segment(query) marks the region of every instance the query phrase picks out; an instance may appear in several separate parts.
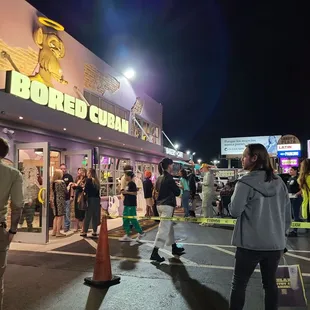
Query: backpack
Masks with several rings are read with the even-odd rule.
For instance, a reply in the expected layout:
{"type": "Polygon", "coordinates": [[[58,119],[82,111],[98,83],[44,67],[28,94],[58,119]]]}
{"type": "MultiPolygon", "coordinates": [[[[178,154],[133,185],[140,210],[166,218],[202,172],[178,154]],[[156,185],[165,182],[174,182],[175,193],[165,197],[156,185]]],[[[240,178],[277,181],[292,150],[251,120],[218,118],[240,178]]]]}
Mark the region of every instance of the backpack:
{"type": "Polygon", "coordinates": [[[190,174],[189,176],[188,183],[189,181],[189,186],[191,194],[195,194],[196,192],[196,181],[195,176],[194,174],[190,174]]]}

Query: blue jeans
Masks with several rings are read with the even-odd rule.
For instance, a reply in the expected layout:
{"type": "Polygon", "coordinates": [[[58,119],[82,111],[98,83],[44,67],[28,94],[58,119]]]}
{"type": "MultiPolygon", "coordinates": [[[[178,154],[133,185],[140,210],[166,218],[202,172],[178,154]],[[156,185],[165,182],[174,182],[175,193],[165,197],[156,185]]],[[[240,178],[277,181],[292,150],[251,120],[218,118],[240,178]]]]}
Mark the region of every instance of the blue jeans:
{"type": "Polygon", "coordinates": [[[188,191],[184,191],[182,195],[182,207],[184,208],[185,216],[186,217],[190,216],[189,215],[189,204],[190,192],[188,191]]]}
{"type": "MultiPolygon", "coordinates": [[[[302,197],[301,195],[296,198],[292,198],[290,199],[291,203],[292,212],[292,216],[295,222],[302,222],[302,220],[300,218],[300,210],[302,202],[302,197]]],[[[294,231],[297,232],[297,228],[294,228],[294,231]]]]}
{"type": "Polygon", "coordinates": [[[70,207],[71,203],[70,205],[70,200],[66,200],[65,205],[65,215],[64,224],[65,222],[64,226],[65,230],[69,230],[70,228],[70,219],[71,211],[70,213],[71,209],[70,207]]]}

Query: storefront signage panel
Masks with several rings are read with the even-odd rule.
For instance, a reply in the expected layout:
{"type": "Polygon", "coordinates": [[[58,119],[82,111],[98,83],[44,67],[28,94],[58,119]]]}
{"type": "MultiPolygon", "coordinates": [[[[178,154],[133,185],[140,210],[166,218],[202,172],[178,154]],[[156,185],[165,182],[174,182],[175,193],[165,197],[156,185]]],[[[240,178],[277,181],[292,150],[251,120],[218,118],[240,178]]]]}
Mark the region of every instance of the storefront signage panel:
{"type": "Polygon", "coordinates": [[[299,164],[299,159],[297,158],[280,158],[280,167],[287,167],[285,166],[297,167],[299,164]]]}
{"type": "Polygon", "coordinates": [[[301,145],[299,144],[279,144],[277,148],[279,152],[280,151],[300,151],[301,149],[301,145]]]}
{"type": "Polygon", "coordinates": [[[183,154],[184,156],[183,152],[178,151],[170,148],[165,147],[164,150],[165,148],[165,153],[168,155],[173,156],[179,158],[183,158],[183,154]]]}
{"type": "Polygon", "coordinates": [[[300,157],[301,155],[301,151],[299,150],[295,151],[278,151],[278,156],[279,158],[286,157],[300,157]]]}
{"type": "Polygon", "coordinates": [[[28,77],[16,71],[8,71],[6,78],[6,92],[26,100],[30,100],[35,103],[49,108],[55,110],[60,111],[75,117],[82,119],[86,119],[96,124],[127,134],[129,133],[129,123],[127,120],[123,119],[96,106],[92,105],[88,106],[85,101],[73,97],[63,93],[36,80],[33,81],[28,77]]]}
{"type": "MultiPolygon", "coordinates": [[[[162,107],[159,103],[145,95],[142,89],[136,87],[122,74],[100,59],[66,32],[63,26],[40,13],[25,0],[9,0],[0,9],[0,20],[5,27],[0,27],[0,89],[5,89],[5,72],[15,70],[29,77],[61,92],[82,100],[86,92],[97,96],[104,101],[122,108],[129,112],[133,109],[135,113],[147,121],[154,124],[161,129],[162,125],[162,107]],[[143,106],[137,112],[135,108],[136,99],[141,97],[143,106]]],[[[125,118],[122,113],[114,112],[102,106],[105,110],[113,113],[120,118],[125,118]]],[[[96,106],[95,102],[87,102],[96,106]]]]}
{"type": "Polygon", "coordinates": [[[255,143],[259,143],[264,145],[270,155],[276,156],[277,152],[277,144],[278,140],[282,137],[279,135],[275,135],[277,136],[259,136],[249,137],[227,138],[221,138],[221,155],[242,155],[246,145],[255,143]]]}

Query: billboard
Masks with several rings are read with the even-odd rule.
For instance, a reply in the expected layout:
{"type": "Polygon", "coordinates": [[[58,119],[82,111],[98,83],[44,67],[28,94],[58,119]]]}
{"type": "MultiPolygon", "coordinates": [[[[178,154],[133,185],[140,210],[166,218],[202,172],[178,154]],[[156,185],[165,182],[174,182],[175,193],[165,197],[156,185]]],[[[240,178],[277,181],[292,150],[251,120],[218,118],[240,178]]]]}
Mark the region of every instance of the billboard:
{"type": "Polygon", "coordinates": [[[221,155],[234,155],[238,156],[242,155],[243,152],[246,145],[255,143],[259,143],[264,145],[270,155],[275,156],[277,155],[277,145],[278,141],[281,137],[281,135],[274,135],[272,136],[260,136],[248,137],[226,138],[221,138],[221,155]]]}
{"type": "Polygon", "coordinates": [[[280,158],[280,167],[282,168],[282,172],[284,173],[288,173],[291,167],[298,167],[299,165],[299,158],[297,157],[293,157],[289,158],[280,158]]]}

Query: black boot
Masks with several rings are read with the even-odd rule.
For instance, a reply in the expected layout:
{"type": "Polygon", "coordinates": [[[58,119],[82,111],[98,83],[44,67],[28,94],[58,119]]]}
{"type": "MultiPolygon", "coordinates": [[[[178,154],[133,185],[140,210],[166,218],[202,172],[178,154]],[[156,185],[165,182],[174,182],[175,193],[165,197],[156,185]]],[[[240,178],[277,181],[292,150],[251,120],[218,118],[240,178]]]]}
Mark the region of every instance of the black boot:
{"type": "Polygon", "coordinates": [[[185,249],[180,247],[180,248],[176,246],[178,245],[174,244],[172,246],[172,254],[175,255],[180,255],[185,253],[182,253],[186,250],[185,249]]]}
{"type": "Polygon", "coordinates": [[[158,253],[158,248],[154,247],[153,251],[151,255],[151,258],[150,259],[154,261],[156,261],[160,263],[166,260],[165,259],[165,258],[160,256],[158,253]]]}

